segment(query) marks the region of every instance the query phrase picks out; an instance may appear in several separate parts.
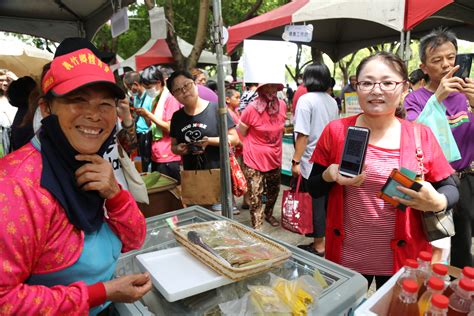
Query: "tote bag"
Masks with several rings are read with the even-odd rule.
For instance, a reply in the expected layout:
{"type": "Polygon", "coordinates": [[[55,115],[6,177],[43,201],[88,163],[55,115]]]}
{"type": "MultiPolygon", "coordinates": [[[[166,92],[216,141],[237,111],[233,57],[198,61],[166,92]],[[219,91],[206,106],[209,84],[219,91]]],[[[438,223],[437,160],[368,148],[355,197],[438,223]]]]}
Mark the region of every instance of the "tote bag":
{"type": "Polygon", "coordinates": [[[205,170],[181,170],[181,195],[182,203],[188,205],[210,205],[220,203],[221,190],[220,173],[220,169],[209,169],[205,170]]]}
{"type": "Polygon", "coordinates": [[[416,121],[429,127],[437,139],[448,162],[452,162],[461,159],[461,155],[454,138],[450,127],[446,117],[446,108],[443,104],[438,102],[434,94],[432,95],[426,104],[423,110],[418,117],[416,121]]]}
{"type": "Polygon", "coordinates": [[[148,193],[146,186],[142,178],[135,167],[134,163],[130,159],[125,151],[122,147],[120,143],[118,143],[118,156],[120,163],[122,167],[123,174],[128,186],[128,190],[134,198],[136,202],[142,203],[149,204],[149,200],[148,193]]]}
{"type": "Polygon", "coordinates": [[[284,229],[300,234],[309,234],[313,232],[313,228],[312,199],[309,193],[299,191],[301,180],[301,174],[298,178],[297,183],[296,190],[292,189],[286,190],[283,191],[281,214],[281,224],[284,229]]]}

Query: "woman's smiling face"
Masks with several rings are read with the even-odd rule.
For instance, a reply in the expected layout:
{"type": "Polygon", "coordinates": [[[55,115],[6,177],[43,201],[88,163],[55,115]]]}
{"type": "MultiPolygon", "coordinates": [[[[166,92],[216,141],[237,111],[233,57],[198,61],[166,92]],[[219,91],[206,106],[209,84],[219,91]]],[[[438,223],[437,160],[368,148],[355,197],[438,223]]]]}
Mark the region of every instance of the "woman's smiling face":
{"type": "Polygon", "coordinates": [[[401,102],[402,92],[408,88],[406,82],[400,83],[404,80],[401,74],[391,64],[380,57],[377,57],[367,62],[361,70],[357,79],[359,83],[364,82],[380,83],[387,82],[397,82],[395,89],[391,91],[386,91],[382,90],[380,84],[376,84],[371,90],[362,90],[360,84],[357,88],[357,92],[360,106],[364,113],[371,116],[394,115],[395,111],[401,102]]]}
{"type": "Polygon", "coordinates": [[[82,88],[72,92],[66,96],[53,98],[50,105],[51,113],[58,116],[59,123],[62,130],[72,147],[82,154],[95,154],[110,135],[114,128],[117,120],[116,103],[116,99],[113,94],[106,88],[99,85],[93,85],[93,86],[82,88]]]}

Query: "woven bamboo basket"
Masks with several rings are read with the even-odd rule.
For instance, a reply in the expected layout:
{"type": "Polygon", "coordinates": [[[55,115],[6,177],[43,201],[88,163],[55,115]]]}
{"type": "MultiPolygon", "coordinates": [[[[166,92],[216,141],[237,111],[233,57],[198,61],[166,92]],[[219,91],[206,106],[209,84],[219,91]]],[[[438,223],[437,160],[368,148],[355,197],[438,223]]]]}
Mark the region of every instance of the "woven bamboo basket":
{"type": "Polygon", "coordinates": [[[250,276],[264,272],[281,263],[291,256],[291,252],[284,247],[262,236],[257,234],[241,225],[229,222],[224,222],[229,226],[252,238],[261,243],[275,254],[273,258],[251,265],[243,267],[237,267],[227,266],[211,253],[200,246],[190,242],[187,238],[187,234],[185,232],[192,230],[202,230],[212,226],[217,221],[210,221],[208,222],[198,223],[177,227],[173,230],[176,240],[188,250],[193,255],[199,260],[211,268],[218,273],[235,281],[241,280],[250,276]]]}

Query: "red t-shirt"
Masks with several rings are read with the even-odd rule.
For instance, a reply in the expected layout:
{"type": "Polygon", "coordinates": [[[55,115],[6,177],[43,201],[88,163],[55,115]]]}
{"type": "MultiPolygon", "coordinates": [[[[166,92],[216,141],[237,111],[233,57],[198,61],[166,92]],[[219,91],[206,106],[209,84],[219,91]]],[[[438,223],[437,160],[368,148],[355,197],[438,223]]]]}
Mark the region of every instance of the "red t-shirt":
{"type": "Polygon", "coordinates": [[[292,106],[292,113],[295,113],[295,109],[296,109],[297,102],[300,97],[308,92],[306,87],[302,84],[300,85],[299,85],[293,97],[292,106]]]}

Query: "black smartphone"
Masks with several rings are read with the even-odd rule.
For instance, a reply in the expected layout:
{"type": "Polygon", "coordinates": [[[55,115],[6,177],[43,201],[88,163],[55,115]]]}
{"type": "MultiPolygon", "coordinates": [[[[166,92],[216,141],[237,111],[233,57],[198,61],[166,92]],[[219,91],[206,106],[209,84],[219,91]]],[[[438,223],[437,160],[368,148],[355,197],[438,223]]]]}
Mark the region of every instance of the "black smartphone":
{"type": "Polygon", "coordinates": [[[460,54],[456,55],[455,65],[460,65],[459,69],[452,75],[463,79],[467,77],[470,77],[472,62],[472,58],[473,54],[460,54]]]}
{"type": "Polygon", "coordinates": [[[339,173],[344,176],[349,177],[354,177],[358,175],[362,172],[364,164],[370,133],[370,129],[362,127],[350,126],[347,131],[345,141],[343,153],[339,169],[339,173]]]}

